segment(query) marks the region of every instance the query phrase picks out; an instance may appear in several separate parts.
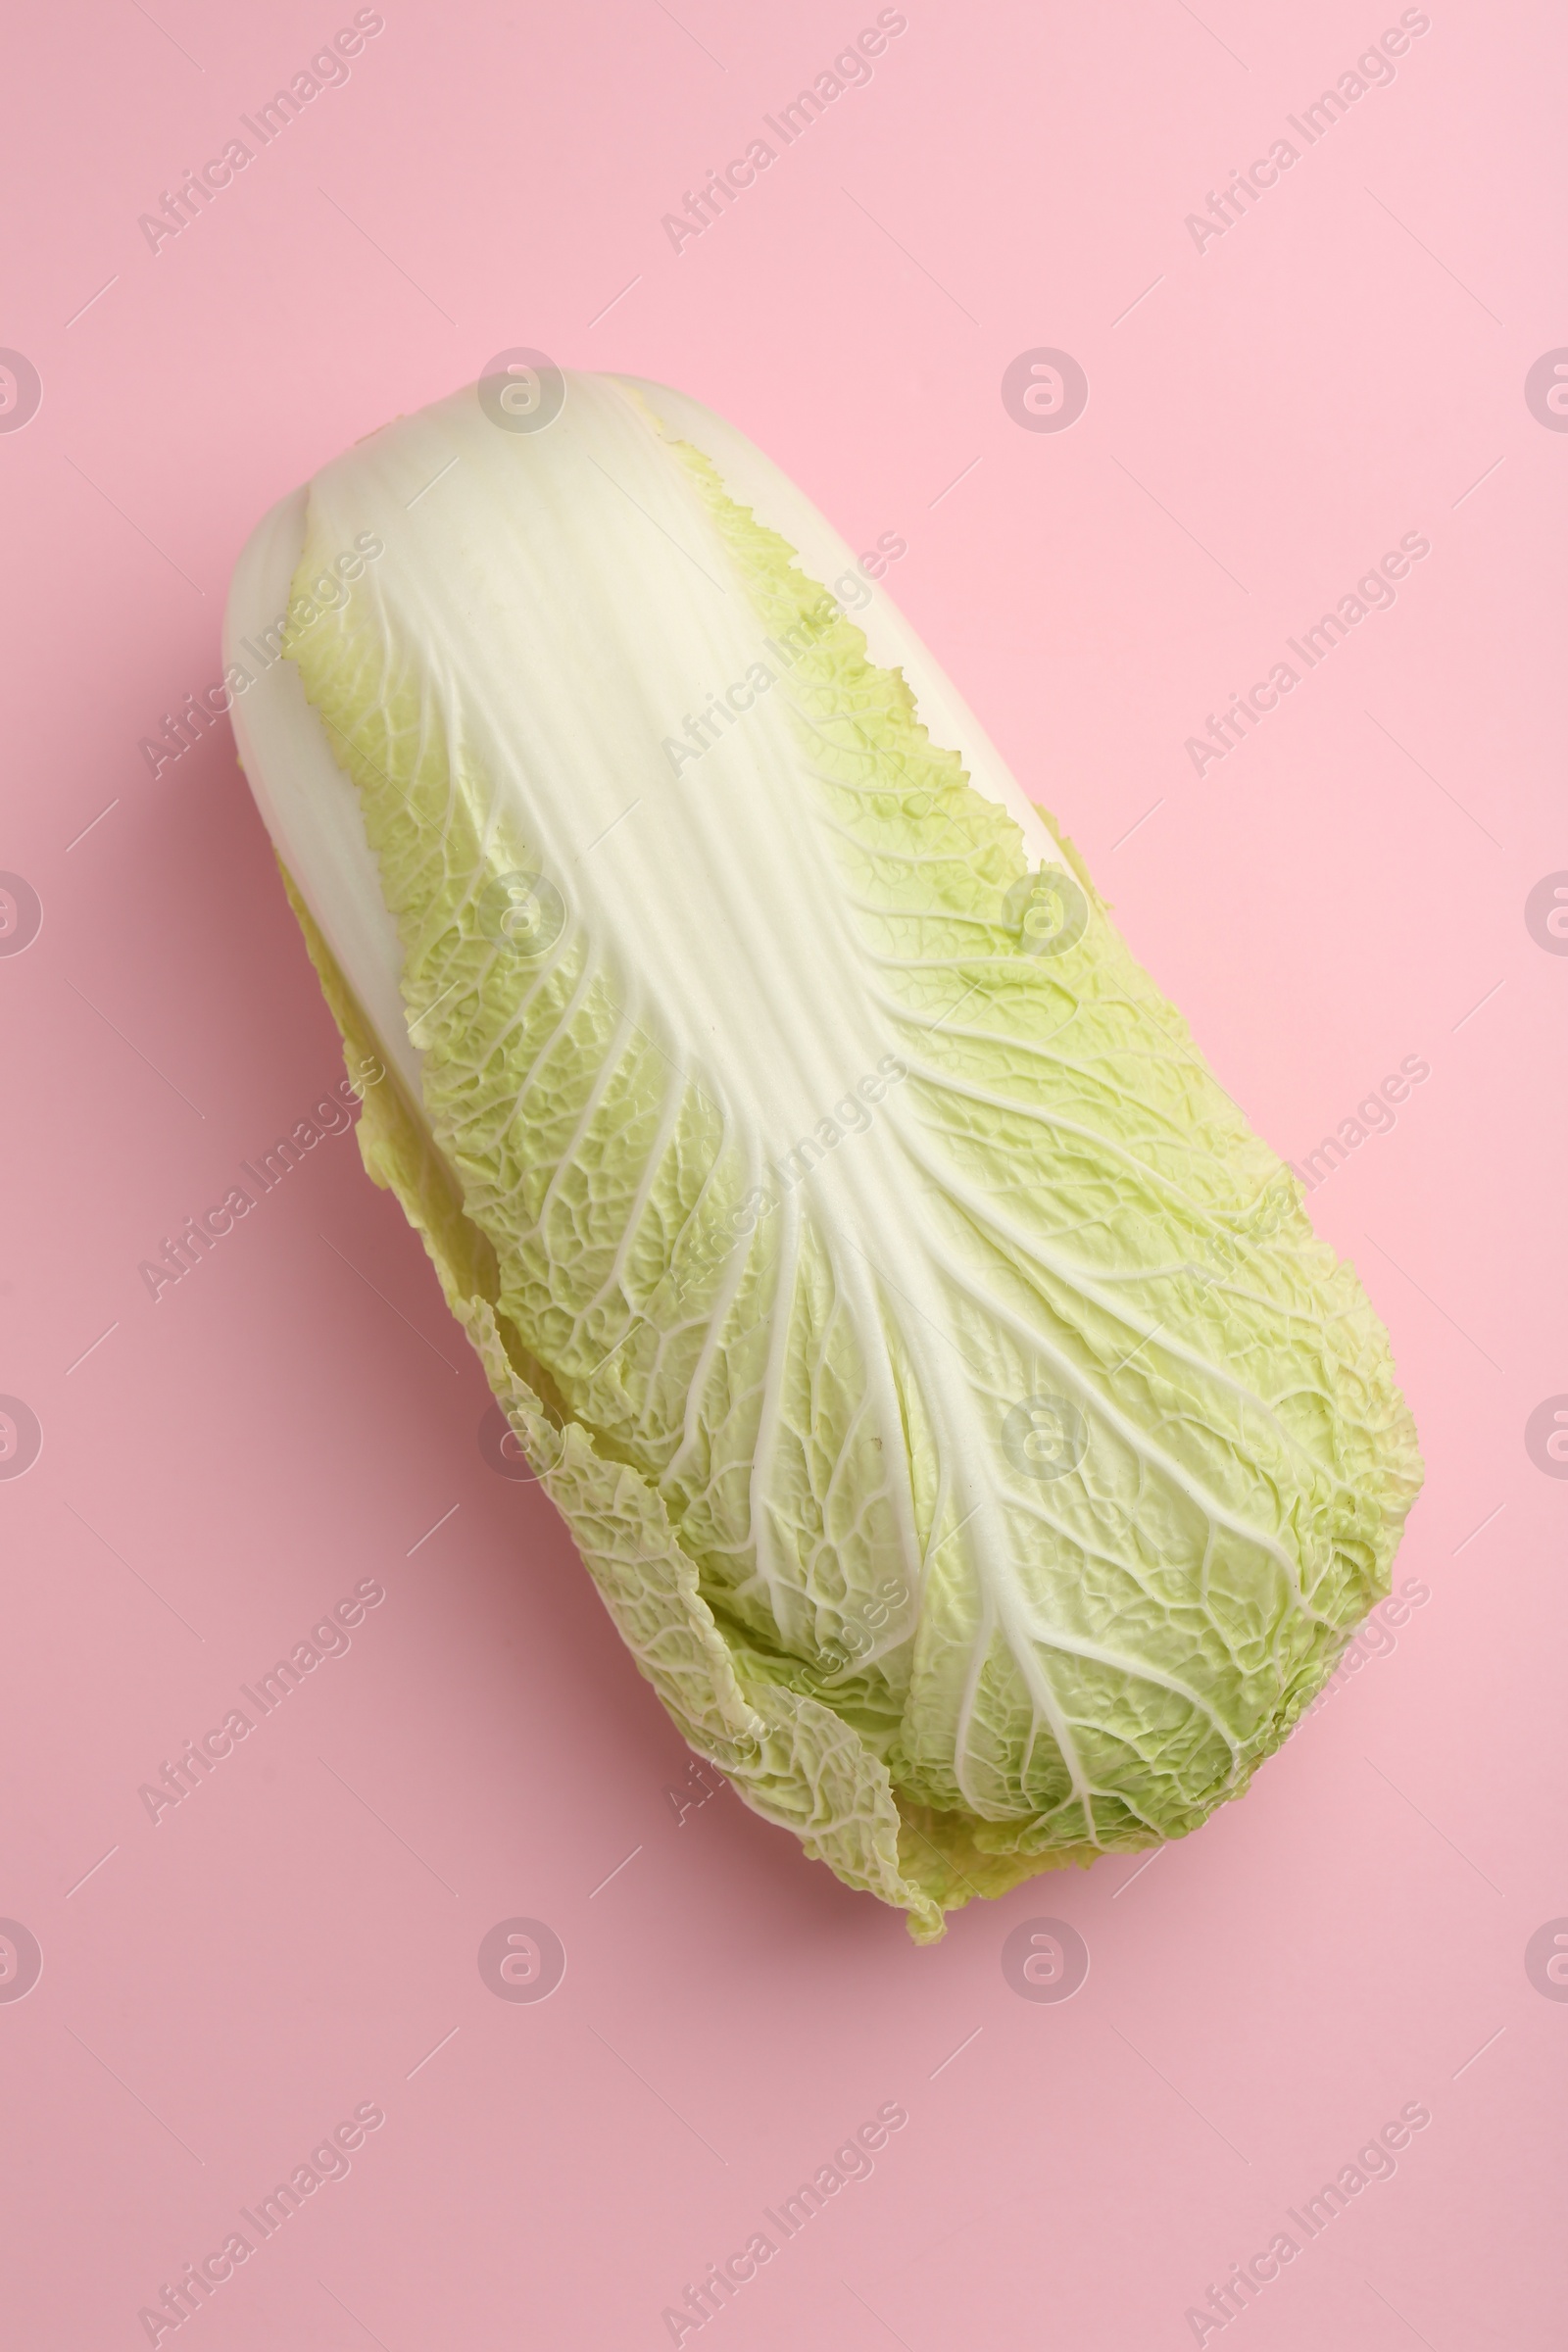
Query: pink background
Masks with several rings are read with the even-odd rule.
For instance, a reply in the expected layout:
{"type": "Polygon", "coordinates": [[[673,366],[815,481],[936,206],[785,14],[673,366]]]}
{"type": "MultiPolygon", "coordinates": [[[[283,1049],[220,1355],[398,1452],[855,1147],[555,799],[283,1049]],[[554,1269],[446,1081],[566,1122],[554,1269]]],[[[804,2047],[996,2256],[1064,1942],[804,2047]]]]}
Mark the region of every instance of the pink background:
{"type": "Polygon", "coordinates": [[[1526,369],[1568,338],[1560,221],[1564,36],[1545,6],[1433,3],[1430,32],[1231,230],[1199,253],[1183,220],[1369,46],[1398,8],[1136,0],[1112,10],[908,0],[908,30],[719,222],[676,256],[660,220],[875,17],[872,6],[638,0],[547,11],[387,0],[384,32],[192,225],[152,254],[136,219],[307,62],[352,9],[103,0],[16,23],[3,173],[11,248],[1,338],[39,369],[42,409],[0,444],[7,797],[0,861],[40,895],[42,931],[1,966],[9,1135],[0,1379],[43,1423],[37,1465],[3,1487],[7,1833],[0,1908],[39,1939],[42,1979],[0,2014],[5,2336],[20,2345],[144,2343],[137,2314],[364,2101],[386,2123],[184,2327],[215,2352],[665,2344],[662,2313],[888,2100],[908,2125],[692,2342],[744,2352],[1045,2345],[1150,2352],[1195,2340],[1186,2314],[1410,2101],[1433,2121],[1225,2331],[1270,2352],[1559,2343],[1566,2005],[1526,1977],[1526,1941],[1567,1909],[1560,1706],[1566,1489],[1526,1453],[1526,1417],[1568,1384],[1561,1285],[1562,1006],[1568,964],[1526,929],[1526,895],[1568,861],[1561,780],[1561,556],[1568,443],[1526,407],[1526,369]],[[1397,1570],[1431,1594],[1230,1809],[1139,1872],[1120,1859],[974,1908],[930,1951],[723,1793],[676,1823],[687,1753],[620,1646],[548,1506],[488,1469],[475,1440],[487,1394],[395,1204],[329,1140],[187,1281],[153,1304],[136,1268],[340,1075],[339,1054],[224,729],[152,779],[137,741],[214,678],[228,570],[261,510],[362,433],[466,381],[510,345],[678,383],[735,418],[859,546],[906,537],[888,583],[1025,782],[1076,837],[1136,947],[1264,1135],[1298,1160],[1407,1055],[1432,1073],[1311,1200],[1388,1321],[1429,1466],[1397,1570]],[[387,1592],[337,1657],[155,1827],[136,1792],[362,1578],[387,1592]],[[1183,743],[1408,531],[1433,552],[1243,747],[1198,778],[1183,743]],[[569,1966],[542,2006],[495,1999],[475,1965],[485,1931],[515,1914],[551,1924],[569,1966]],[[1072,1923],[1093,1966],[1065,2006],[1018,1999],[999,1965],[1007,1932],[1039,1916],[1072,1923]],[[1072,352],[1092,390],[1070,431],[1023,432],[1002,406],[1003,369],[1036,345],[1072,352]]]}

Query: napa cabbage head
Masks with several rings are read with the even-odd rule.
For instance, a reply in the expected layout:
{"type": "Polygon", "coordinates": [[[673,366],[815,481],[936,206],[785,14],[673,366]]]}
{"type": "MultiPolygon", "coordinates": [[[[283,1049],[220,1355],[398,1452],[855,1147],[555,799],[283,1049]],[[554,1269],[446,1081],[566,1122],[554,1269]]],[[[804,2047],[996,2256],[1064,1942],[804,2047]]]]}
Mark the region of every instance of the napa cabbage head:
{"type": "Polygon", "coordinates": [[[733,430],[679,395],[621,379],[572,376],[541,430],[510,429],[481,386],[383,429],[315,478],[303,511],[289,652],[297,758],[254,702],[242,747],[350,1054],[383,1052],[394,1074],[366,1098],[361,1148],[423,1234],[453,1306],[639,1665],[691,1743],[844,1880],[905,1909],[918,1939],[941,1934],[944,1911],[1046,1870],[1180,1837],[1248,1786],[1382,1593],[1420,1465],[1384,1336],[1352,1271],[1311,1234],[1295,1181],[1212,1076],[1184,1022],[1130,955],[1069,840],[1026,799],[923,650],[808,504],[733,430]],[[337,604],[312,603],[309,588],[368,532],[386,550],[337,604]]]}

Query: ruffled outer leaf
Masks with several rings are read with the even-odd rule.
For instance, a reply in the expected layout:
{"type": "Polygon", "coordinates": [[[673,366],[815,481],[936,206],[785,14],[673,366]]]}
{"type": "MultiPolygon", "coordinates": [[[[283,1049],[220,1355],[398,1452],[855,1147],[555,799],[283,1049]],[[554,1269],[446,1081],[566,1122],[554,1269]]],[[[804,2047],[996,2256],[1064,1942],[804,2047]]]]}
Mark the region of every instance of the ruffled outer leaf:
{"type": "MultiPolygon", "coordinates": [[[[449,1306],[475,1348],[491,1385],[548,1495],[563,1517],[621,1637],[690,1745],[721,1770],[753,1811],[799,1836],[809,1858],[824,1861],[845,1884],[906,1910],[916,1941],[936,1940],[945,1932],[941,1905],[900,1866],[900,1816],[886,1769],[832,1710],[808,1697],[764,1684],[748,1687],[700,1593],[695,1567],[674,1538],[659,1494],[626,1465],[599,1458],[585,1430],[551,1414],[513,1360],[494,1308],[498,1290],[495,1250],[466,1213],[449,1169],[392,1072],[365,1093],[357,1135],[370,1179],[394,1194],[433,1261],[449,1306]]],[[[285,887],[345,1046],[346,1065],[357,1077],[378,1059],[377,1043],[285,869],[285,887]]]]}

